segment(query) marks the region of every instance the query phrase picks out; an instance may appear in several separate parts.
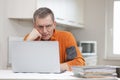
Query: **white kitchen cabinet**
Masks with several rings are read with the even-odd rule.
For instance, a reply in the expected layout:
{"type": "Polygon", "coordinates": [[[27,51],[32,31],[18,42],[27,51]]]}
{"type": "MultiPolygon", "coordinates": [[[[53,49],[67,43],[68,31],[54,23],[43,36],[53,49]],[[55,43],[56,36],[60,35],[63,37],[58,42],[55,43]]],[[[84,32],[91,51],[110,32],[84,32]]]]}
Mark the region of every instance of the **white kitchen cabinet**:
{"type": "Polygon", "coordinates": [[[7,11],[8,17],[9,18],[22,19],[32,19],[33,12],[34,12],[36,8],[35,4],[36,6],[36,0],[7,0],[8,4],[8,8],[7,9],[8,13],[7,11]]]}
{"type": "Polygon", "coordinates": [[[47,7],[51,9],[54,13],[55,15],[55,19],[58,24],[69,25],[67,26],[78,27],[83,27],[84,25],[84,0],[8,0],[8,18],[23,19],[32,19],[33,15],[33,12],[37,9],[41,7],[47,7]]]}

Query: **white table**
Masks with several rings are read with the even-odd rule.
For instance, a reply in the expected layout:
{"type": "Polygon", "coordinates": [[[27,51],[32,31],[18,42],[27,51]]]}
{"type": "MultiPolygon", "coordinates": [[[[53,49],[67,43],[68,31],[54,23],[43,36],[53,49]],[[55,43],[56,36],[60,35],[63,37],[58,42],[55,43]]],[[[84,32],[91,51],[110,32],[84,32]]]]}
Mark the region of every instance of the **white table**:
{"type": "MultiPolygon", "coordinates": [[[[33,73],[13,73],[12,70],[0,70],[0,80],[37,80],[35,79],[39,80],[48,79],[52,80],[50,79],[57,80],[64,79],[64,80],[68,79],[66,80],[79,80],[77,79],[82,80],[99,80],[97,79],[88,79],[75,77],[72,72],[67,71],[67,72],[59,74],[47,74],[33,73]]],[[[113,79],[103,79],[106,80],[115,80],[113,79]]],[[[116,79],[116,80],[120,80],[120,79],[116,79]]]]}
{"type": "Polygon", "coordinates": [[[72,72],[67,72],[59,74],[51,74],[53,73],[49,74],[45,74],[35,73],[13,73],[12,70],[0,70],[0,80],[6,80],[11,79],[11,80],[15,79],[15,80],[19,79],[20,80],[20,79],[24,80],[28,79],[26,80],[30,79],[34,80],[32,79],[55,79],[53,80],[58,79],[80,79],[76,77],[74,77],[72,72]]]}

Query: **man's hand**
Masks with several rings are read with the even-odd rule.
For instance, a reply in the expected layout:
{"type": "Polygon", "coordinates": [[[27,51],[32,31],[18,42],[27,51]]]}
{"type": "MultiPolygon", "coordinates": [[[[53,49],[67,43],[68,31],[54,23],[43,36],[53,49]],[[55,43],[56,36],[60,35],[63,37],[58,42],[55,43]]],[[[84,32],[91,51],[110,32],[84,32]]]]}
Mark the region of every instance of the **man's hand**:
{"type": "Polygon", "coordinates": [[[69,65],[68,67],[67,63],[64,63],[60,64],[60,67],[61,71],[65,71],[65,70],[69,71],[69,65]]]}
{"type": "Polygon", "coordinates": [[[37,39],[41,40],[41,35],[34,27],[32,31],[30,34],[29,34],[26,40],[31,41],[33,41],[37,39]]]}

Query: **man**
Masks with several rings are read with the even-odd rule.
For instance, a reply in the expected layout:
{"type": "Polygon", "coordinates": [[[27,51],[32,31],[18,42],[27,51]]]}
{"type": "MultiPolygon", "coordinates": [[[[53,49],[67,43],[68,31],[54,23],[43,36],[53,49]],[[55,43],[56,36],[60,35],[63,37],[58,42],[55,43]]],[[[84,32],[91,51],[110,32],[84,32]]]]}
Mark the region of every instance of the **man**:
{"type": "Polygon", "coordinates": [[[84,66],[85,64],[85,62],[78,48],[77,49],[77,45],[73,36],[70,32],[64,31],[60,31],[55,29],[56,27],[56,23],[54,19],[54,15],[52,11],[50,9],[43,7],[44,8],[40,8],[36,10],[33,16],[33,21],[34,27],[31,33],[25,36],[24,40],[27,41],[27,40],[34,41],[40,41],[38,40],[47,41],[57,41],[59,42],[60,56],[60,63],[61,63],[60,67],[61,71],[67,70],[71,70],[71,66],[84,66]]]}

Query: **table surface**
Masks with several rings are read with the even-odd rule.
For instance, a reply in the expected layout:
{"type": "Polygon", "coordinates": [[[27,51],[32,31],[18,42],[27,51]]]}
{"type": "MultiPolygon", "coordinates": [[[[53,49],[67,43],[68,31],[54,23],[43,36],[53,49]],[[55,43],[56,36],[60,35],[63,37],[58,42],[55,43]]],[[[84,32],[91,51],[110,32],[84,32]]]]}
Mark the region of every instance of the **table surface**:
{"type": "Polygon", "coordinates": [[[48,74],[34,73],[15,73],[11,71],[13,70],[0,70],[0,79],[80,79],[76,77],[74,77],[72,72],[67,71],[63,73],[58,74],[54,74],[52,73],[48,74]]]}
{"type": "MultiPolygon", "coordinates": [[[[13,70],[0,70],[0,80],[9,80],[7,79],[11,80],[9,79],[13,80],[11,79],[18,80],[23,79],[21,80],[25,79],[23,80],[28,79],[26,80],[31,79],[29,80],[34,79],[58,79],[56,80],[60,79],[58,80],[62,79],[73,80],[77,80],[75,79],[79,80],[77,79],[82,80],[97,80],[95,79],[88,79],[75,77],[72,72],[68,71],[64,72],[65,73],[56,74],[50,73],[52,74],[48,74],[34,73],[15,73],[11,71],[13,70]]],[[[106,80],[120,80],[120,79],[103,79],[106,80]]]]}

